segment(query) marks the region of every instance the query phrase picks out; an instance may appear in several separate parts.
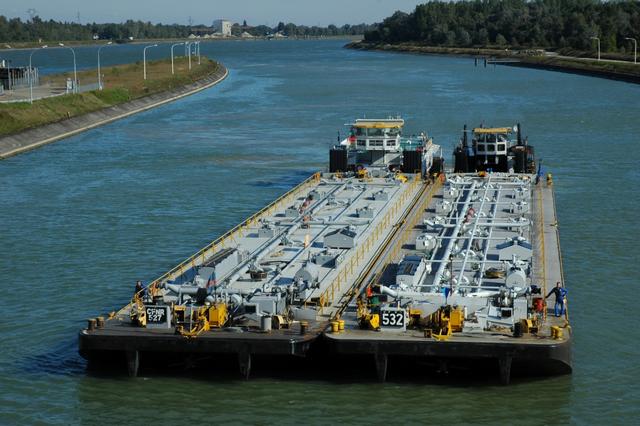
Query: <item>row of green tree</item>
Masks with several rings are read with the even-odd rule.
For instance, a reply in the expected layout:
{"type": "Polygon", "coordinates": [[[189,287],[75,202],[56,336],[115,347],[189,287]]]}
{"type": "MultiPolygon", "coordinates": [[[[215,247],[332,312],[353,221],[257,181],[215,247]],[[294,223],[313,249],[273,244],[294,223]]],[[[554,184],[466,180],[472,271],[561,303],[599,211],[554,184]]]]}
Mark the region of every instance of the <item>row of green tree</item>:
{"type": "Polygon", "coordinates": [[[45,21],[36,16],[27,21],[23,21],[19,18],[8,19],[0,15],[0,42],[25,42],[43,40],[90,40],[95,36],[104,39],[118,40],[132,37],[136,39],[151,38],[174,38],[187,37],[190,33],[190,27],[182,25],[168,25],[129,20],[123,23],[99,23],[81,24],[70,22],[60,22],[52,20],[45,21]]]}
{"type": "Polygon", "coordinates": [[[330,25],[326,27],[312,26],[296,25],[292,23],[286,23],[280,22],[276,27],[272,28],[264,26],[253,27],[247,31],[256,36],[261,36],[266,34],[279,32],[289,37],[303,37],[308,36],[312,37],[327,36],[360,35],[373,30],[378,26],[366,24],[351,25],[347,24],[340,27],[334,25],[330,25]]]}
{"type": "MultiPolygon", "coordinates": [[[[19,18],[8,19],[0,14],[0,42],[28,42],[42,40],[90,40],[96,36],[101,39],[122,40],[132,37],[138,39],[184,38],[190,35],[192,31],[190,26],[174,24],[169,25],[129,20],[123,23],[102,23],[80,24],[50,20],[46,21],[36,16],[27,21],[23,21],[19,18]]],[[[331,36],[363,34],[374,29],[374,26],[366,24],[322,27],[314,26],[300,26],[290,23],[286,24],[281,22],[276,27],[262,26],[250,27],[244,21],[243,25],[235,24],[232,29],[234,35],[240,35],[244,30],[255,36],[263,36],[279,32],[288,36],[331,36]]]]}
{"type": "Polygon", "coordinates": [[[386,19],[373,30],[365,33],[365,41],[379,43],[417,42],[432,46],[473,47],[499,46],[549,48],[570,48],[580,50],[592,50],[596,44],[590,37],[600,37],[602,51],[623,52],[633,48],[627,37],[635,38],[640,42],[640,1],[558,0],[475,0],[454,2],[432,1],[420,5],[410,14],[398,12],[386,19]]]}

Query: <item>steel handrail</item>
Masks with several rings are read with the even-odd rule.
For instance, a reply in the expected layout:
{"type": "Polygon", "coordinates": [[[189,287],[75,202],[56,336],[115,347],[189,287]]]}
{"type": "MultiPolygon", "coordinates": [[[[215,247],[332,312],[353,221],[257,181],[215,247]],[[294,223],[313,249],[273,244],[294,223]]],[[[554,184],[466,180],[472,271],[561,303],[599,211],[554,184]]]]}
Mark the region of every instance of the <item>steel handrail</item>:
{"type": "MultiPolygon", "coordinates": [[[[356,260],[355,265],[357,267],[364,256],[364,252],[370,250],[373,241],[380,232],[382,226],[387,226],[392,214],[396,214],[399,207],[406,199],[408,193],[415,185],[415,181],[411,181],[410,188],[405,190],[400,197],[386,213],[382,220],[377,224],[373,231],[369,235],[363,244],[359,247],[354,256],[356,260]],[[360,258],[358,261],[358,255],[360,252],[360,258]]],[[[336,289],[340,290],[342,281],[347,281],[346,266],[343,273],[343,279],[341,279],[339,272],[337,276],[327,288],[320,294],[318,301],[319,306],[318,311],[319,315],[324,315],[324,308],[327,303],[327,297],[333,302],[336,289]]],[[[353,270],[353,265],[352,268],[351,274],[353,270]]]]}
{"type": "MultiPolygon", "coordinates": [[[[334,318],[338,318],[344,311],[356,293],[361,287],[363,283],[363,279],[368,275],[374,265],[379,263],[382,260],[385,265],[389,263],[389,258],[395,259],[400,249],[407,240],[410,233],[405,231],[413,229],[419,220],[425,209],[435,193],[441,185],[442,181],[439,180],[429,187],[429,191],[419,208],[416,209],[415,204],[417,200],[411,205],[405,213],[404,218],[399,223],[399,227],[406,223],[407,217],[405,216],[415,209],[411,223],[406,229],[401,232],[399,238],[391,251],[386,251],[389,243],[393,242],[394,237],[393,233],[389,235],[387,241],[383,243],[383,247],[379,250],[378,255],[371,260],[370,266],[367,270],[362,272],[350,290],[352,297],[347,300],[334,314],[334,318]]],[[[375,282],[379,280],[385,268],[382,268],[369,282],[375,282]]],[[[424,189],[414,197],[421,197],[426,189],[424,189]]],[[[421,180],[417,178],[414,182],[416,183],[421,180]]]]}
{"type": "MultiPolygon", "coordinates": [[[[401,197],[385,215],[383,219],[378,224],[374,230],[369,236],[364,244],[359,248],[366,251],[368,246],[370,248],[373,239],[378,239],[383,226],[388,226],[391,216],[397,214],[399,208],[406,200],[413,191],[414,188],[421,183],[421,177],[418,173],[415,178],[410,181],[410,188],[404,191],[401,197]]],[[[318,312],[321,316],[324,312],[324,308],[326,300],[330,292],[332,303],[334,299],[333,294],[336,286],[340,289],[341,280],[339,275],[331,285],[323,293],[320,298],[320,304],[318,312]]],[[[420,211],[424,210],[424,206],[428,205],[435,191],[440,185],[440,181],[430,189],[430,193],[423,201],[420,207],[420,211]]],[[[393,252],[396,253],[398,246],[402,246],[408,237],[408,233],[406,237],[401,237],[400,244],[396,245],[393,252]]],[[[419,214],[415,214],[410,228],[414,228],[420,216],[419,214]]],[[[362,271],[360,276],[365,275],[370,271],[362,271]]],[[[345,267],[344,281],[347,281],[346,269],[345,267]]],[[[340,308],[335,314],[340,316],[340,308]]],[[[350,275],[354,272],[352,266],[350,275]]],[[[356,267],[360,262],[356,261],[356,267]]]]}

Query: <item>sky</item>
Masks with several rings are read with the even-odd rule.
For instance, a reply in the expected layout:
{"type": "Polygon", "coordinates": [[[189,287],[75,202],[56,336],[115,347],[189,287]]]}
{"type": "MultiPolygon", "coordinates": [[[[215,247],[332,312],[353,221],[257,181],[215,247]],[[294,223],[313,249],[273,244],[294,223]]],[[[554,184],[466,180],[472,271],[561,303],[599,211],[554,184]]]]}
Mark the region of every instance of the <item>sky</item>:
{"type": "Polygon", "coordinates": [[[241,23],[245,19],[249,25],[263,25],[276,26],[280,21],[294,23],[300,25],[317,25],[321,26],[379,22],[397,10],[412,12],[417,4],[426,2],[426,0],[183,0],[179,1],[173,0],[24,0],[20,1],[0,0],[0,14],[10,17],[19,17],[24,20],[29,18],[28,9],[35,9],[37,15],[46,20],[51,19],[62,21],[76,21],[79,13],[81,23],[96,22],[121,22],[128,19],[166,23],[188,24],[191,16],[193,24],[202,24],[211,25],[213,20],[222,18],[241,23]]]}

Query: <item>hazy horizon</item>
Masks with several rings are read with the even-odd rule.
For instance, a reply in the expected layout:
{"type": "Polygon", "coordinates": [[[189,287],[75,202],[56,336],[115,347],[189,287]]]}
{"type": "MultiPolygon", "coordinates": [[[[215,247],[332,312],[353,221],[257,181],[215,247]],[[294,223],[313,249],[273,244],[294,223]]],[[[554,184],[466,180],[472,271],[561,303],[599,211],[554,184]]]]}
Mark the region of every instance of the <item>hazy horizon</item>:
{"type": "Polygon", "coordinates": [[[21,4],[13,3],[6,5],[0,13],[10,18],[20,17],[23,21],[29,19],[32,13],[44,20],[53,20],[67,22],[79,22],[83,24],[90,23],[123,22],[129,19],[168,24],[188,24],[191,17],[193,25],[211,25],[214,19],[225,19],[241,23],[245,20],[251,26],[264,25],[274,26],[281,22],[299,25],[318,26],[353,24],[380,22],[398,10],[409,12],[413,11],[416,5],[427,0],[348,0],[325,0],[321,2],[309,0],[184,0],[176,7],[176,2],[167,0],[142,0],[135,2],[124,0],[113,0],[109,2],[90,2],[79,0],[28,0],[21,4]]]}

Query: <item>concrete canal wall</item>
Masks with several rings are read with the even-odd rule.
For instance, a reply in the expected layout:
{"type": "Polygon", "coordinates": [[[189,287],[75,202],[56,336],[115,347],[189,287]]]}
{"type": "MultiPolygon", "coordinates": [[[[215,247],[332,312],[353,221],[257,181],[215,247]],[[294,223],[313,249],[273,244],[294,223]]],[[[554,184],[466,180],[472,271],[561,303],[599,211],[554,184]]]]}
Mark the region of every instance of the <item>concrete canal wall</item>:
{"type": "Polygon", "coordinates": [[[4,159],[80,133],[85,131],[146,110],[168,103],[211,87],[219,83],[227,77],[229,71],[221,64],[216,72],[207,77],[178,89],[154,94],[125,103],[58,122],[42,126],[11,135],[0,137],[0,159],[4,159]]]}

